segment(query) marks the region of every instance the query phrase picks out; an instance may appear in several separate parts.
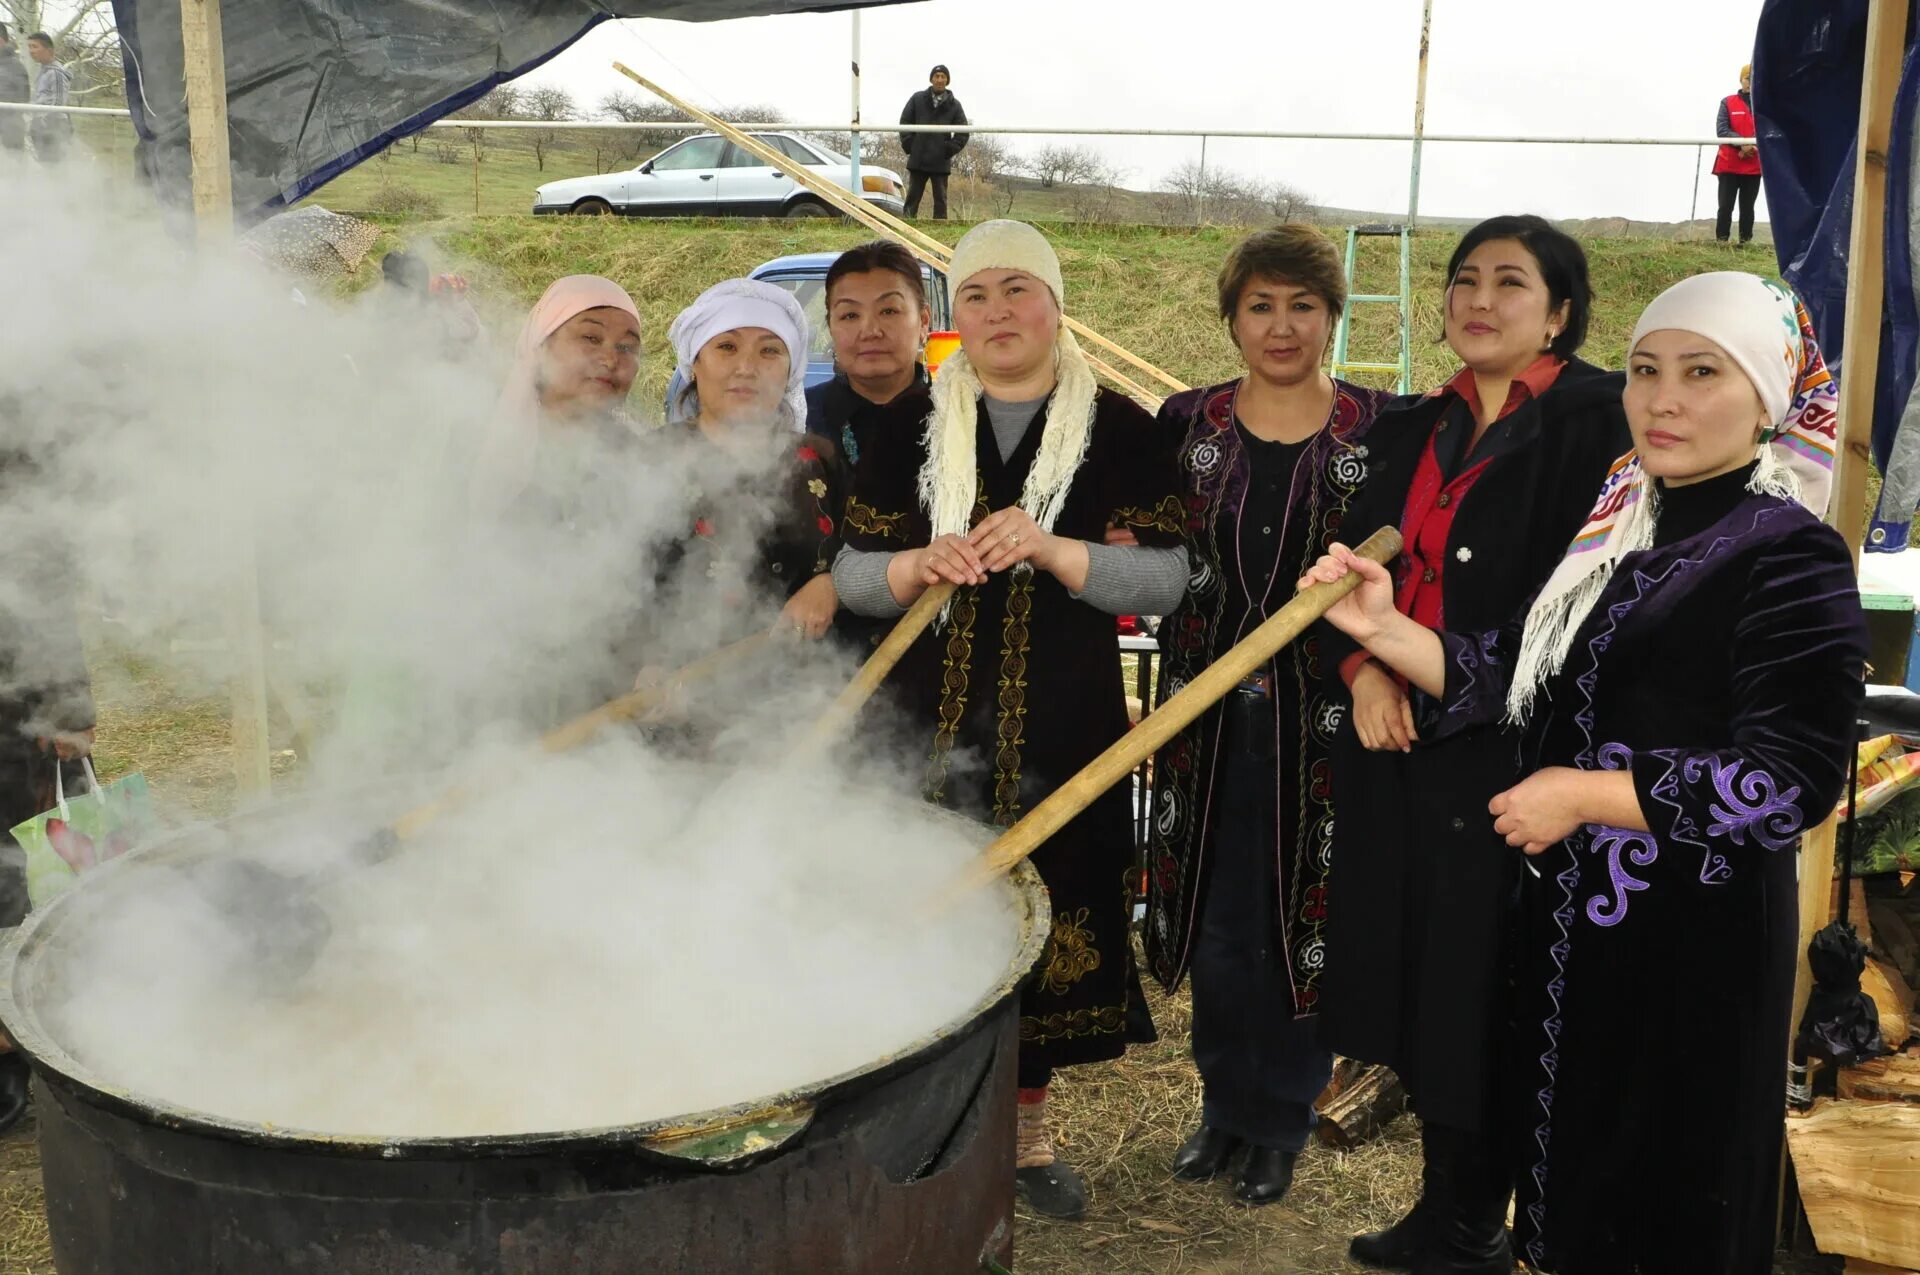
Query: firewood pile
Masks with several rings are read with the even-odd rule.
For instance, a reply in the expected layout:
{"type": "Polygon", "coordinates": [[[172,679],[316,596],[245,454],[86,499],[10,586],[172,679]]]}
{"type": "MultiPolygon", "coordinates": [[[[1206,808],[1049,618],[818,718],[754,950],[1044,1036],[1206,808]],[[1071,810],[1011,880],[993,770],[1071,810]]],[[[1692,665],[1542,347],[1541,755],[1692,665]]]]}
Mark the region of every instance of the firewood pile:
{"type": "Polygon", "coordinates": [[[1802,1201],[1820,1252],[1847,1255],[1847,1273],[1920,1271],[1920,1037],[1916,1037],[1915,988],[1920,986],[1920,876],[1904,871],[1853,882],[1850,916],[1871,951],[1861,984],[1876,1006],[1887,1054],[1837,1071],[1834,1098],[1819,1100],[1807,1115],[1788,1119],[1788,1140],[1802,1201]]]}

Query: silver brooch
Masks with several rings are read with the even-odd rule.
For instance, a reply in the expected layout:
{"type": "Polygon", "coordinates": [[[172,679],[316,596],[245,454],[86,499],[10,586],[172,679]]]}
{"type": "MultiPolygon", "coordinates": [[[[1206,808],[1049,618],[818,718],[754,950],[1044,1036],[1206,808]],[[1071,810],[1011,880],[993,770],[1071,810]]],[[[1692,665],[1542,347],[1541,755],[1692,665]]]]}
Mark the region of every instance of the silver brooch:
{"type": "Polygon", "coordinates": [[[1456,550],[1456,557],[1458,561],[1463,563],[1471,561],[1472,556],[1472,550],[1466,546],[1462,546],[1456,550]]]}
{"type": "Polygon", "coordinates": [[[1363,460],[1369,456],[1369,448],[1363,444],[1354,448],[1354,454],[1363,460]]]}

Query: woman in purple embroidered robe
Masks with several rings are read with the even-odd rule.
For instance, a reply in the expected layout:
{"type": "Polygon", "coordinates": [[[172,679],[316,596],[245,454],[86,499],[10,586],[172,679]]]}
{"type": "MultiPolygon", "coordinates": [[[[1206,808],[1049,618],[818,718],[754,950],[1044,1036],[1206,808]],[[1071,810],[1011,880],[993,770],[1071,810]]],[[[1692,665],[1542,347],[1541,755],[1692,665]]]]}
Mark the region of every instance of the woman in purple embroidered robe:
{"type": "MultiPolygon", "coordinates": [[[[1625,402],[1637,449],[1615,469],[1588,524],[1524,618],[1487,634],[1434,634],[1391,615],[1384,571],[1359,566],[1367,584],[1329,617],[1429,695],[1423,738],[1495,720],[1518,721],[1526,779],[1492,801],[1497,830],[1528,856],[1518,919],[1508,1098],[1515,1116],[1516,1242],[1532,1269],[1575,1275],[1761,1275],[1770,1270],[1797,929],[1795,844],[1838,800],[1860,696],[1866,637],[1849,550],[1813,509],[1823,507],[1832,439],[1832,385],[1788,291],[1750,275],[1710,274],[1682,282],[1653,303],[1634,334],[1625,402]],[[1684,1119],[1675,1118],[1674,1076],[1712,1059],[1714,1083],[1687,1087],[1684,1119]]],[[[1357,560],[1338,549],[1309,578],[1335,579],[1357,560]]]]}

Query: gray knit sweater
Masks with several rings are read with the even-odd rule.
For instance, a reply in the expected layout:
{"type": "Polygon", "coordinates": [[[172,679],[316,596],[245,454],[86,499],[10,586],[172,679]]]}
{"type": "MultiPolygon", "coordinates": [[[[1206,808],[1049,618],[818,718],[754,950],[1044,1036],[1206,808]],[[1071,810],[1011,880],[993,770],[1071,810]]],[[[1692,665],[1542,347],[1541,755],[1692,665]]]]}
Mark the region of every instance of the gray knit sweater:
{"type": "MultiPolygon", "coordinates": [[[[1164,615],[1177,605],[1185,591],[1189,567],[1186,548],[1121,547],[1088,542],[1089,566],[1085,588],[1072,596],[1099,610],[1112,614],[1164,615]]],[[[841,604],[860,615],[883,618],[902,615],[907,608],[895,600],[885,575],[892,551],[865,551],[842,547],[831,572],[841,604]]],[[[984,400],[997,445],[1003,460],[1012,454],[1037,416],[1046,399],[1017,402],[1001,401],[989,395],[984,400]]]]}

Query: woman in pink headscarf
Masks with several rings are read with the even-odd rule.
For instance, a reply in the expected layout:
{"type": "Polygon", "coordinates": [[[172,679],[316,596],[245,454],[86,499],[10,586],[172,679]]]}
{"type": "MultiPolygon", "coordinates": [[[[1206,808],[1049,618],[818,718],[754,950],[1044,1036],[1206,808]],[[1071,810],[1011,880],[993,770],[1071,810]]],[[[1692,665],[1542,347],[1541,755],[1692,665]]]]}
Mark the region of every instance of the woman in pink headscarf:
{"type": "Polygon", "coordinates": [[[620,285],[600,276],[574,275],[556,280],[533,307],[515,343],[513,366],[497,405],[472,478],[470,497],[475,513],[497,516],[528,496],[529,489],[548,485],[540,480],[564,475],[550,472],[559,453],[602,449],[625,450],[639,440],[623,407],[639,368],[640,316],[634,301],[620,285]]]}

